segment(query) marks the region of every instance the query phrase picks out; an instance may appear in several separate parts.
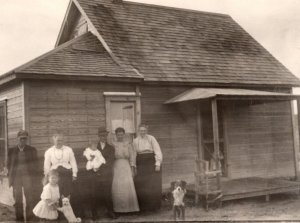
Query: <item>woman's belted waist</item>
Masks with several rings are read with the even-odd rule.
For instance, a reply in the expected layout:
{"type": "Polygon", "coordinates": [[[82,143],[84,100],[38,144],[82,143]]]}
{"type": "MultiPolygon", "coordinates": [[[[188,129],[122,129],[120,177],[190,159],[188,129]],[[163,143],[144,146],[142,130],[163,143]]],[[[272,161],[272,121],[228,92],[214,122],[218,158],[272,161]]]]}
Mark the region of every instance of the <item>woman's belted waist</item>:
{"type": "Polygon", "coordinates": [[[153,154],[154,152],[150,150],[144,150],[146,151],[142,151],[137,153],[138,155],[145,154],[153,154]]]}

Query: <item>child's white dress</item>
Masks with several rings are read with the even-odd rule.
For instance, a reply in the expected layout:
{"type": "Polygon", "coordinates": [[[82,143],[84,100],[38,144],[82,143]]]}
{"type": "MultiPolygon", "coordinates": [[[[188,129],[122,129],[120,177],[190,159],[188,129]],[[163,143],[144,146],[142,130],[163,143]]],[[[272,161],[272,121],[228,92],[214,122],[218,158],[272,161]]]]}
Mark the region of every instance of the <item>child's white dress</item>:
{"type": "Polygon", "coordinates": [[[35,215],[36,216],[43,219],[54,220],[58,218],[58,211],[56,210],[51,206],[50,207],[46,201],[47,200],[51,200],[51,202],[59,202],[60,194],[58,185],[54,186],[48,183],[48,184],[44,186],[43,191],[41,195],[41,201],[37,204],[33,210],[33,212],[35,215]]]}
{"type": "Polygon", "coordinates": [[[103,164],[107,163],[106,162],[100,151],[97,149],[98,150],[93,150],[89,148],[86,148],[83,154],[87,159],[88,160],[86,165],[86,169],[89,170],[93,169],[95,171],[103,164]],[[94,159],[92,158],[93,156],[94,158],[94,159]]]}

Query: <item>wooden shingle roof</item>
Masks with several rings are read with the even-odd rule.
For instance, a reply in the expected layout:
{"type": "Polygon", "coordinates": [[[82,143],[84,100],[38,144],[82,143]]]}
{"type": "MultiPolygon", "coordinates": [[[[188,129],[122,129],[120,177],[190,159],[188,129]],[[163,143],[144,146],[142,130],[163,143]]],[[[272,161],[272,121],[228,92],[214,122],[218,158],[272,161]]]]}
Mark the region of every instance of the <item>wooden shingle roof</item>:
{"type": "Polygon", "coordinates": [[[124,68],[115,63],[96,37],[91,33],[89,32],[70,41],[39,57],[11,71],[12,73],[25,75],[26,74],[32,75],[37,74],[41,78],[48,75],[63,76],[97,77],[116,78],[128,78],[141,79],[142,77],[132,70],[124,68]]]}
{"type": "Polygon", "coordinates": [[[112,52],[121,62],[138,70],[144,76],[145,81],[211,83],[236,84],[279,85],[299,86],[299,80],[233,20],[230,16],[226,15],[163,7],[122,1],[104,0],[72,0],[84,12],[112,52]]]}

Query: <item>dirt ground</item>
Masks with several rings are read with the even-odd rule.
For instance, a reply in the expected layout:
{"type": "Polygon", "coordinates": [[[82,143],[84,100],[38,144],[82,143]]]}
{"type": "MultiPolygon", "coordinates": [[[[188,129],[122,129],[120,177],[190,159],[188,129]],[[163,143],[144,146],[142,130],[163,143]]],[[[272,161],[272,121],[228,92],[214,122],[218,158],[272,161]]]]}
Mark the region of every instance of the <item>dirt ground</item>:
{"type": "MultiPolygon", "coordinates": [[[[272,195],[270,202],[265,202],[264,197],[252,198],[233,201],[224,202],[223,207],[213,210],[205,211],[201,206],[197,207],[194,206],[192,200],[186,199],[186,221],[240,221],[244,220],[257,221],[266,221],[268,220],[285,221],[289,220],[300,221],[300,198],[297,193],[286,193],[284,194],[272,195]]],[[[140,222],[163,221],[172,221],[172,210],[169,202],[164,201],[161,211],[154,213],[133,214],[120,216],[118,219],[110,222],[140,222]]],[[[14,216],[13,208],[4,206],[0,206],[0,222],[13,222],[14,216]]],[[[108,221],[107,217],[99,220],[99,222],[108,221]]]]}

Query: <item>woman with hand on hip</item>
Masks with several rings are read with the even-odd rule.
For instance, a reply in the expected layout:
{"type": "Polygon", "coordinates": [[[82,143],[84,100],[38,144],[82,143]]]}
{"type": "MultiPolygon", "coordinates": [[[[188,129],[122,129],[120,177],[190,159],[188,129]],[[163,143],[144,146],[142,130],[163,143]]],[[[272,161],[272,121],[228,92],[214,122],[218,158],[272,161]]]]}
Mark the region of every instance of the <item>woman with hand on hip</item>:
{"type": "Polygon", "coordinates": [[[134,173],[136,174],[135,183],[138,199],[141,211],[154,211],[160,208],[161,204],[162,184],[162,173],[161,169],[162,157],[162,153],[159,145],[156,139],[152,136],[148,134],[148,126],[144,125],[139,125],[139,133],[138,137],[134,139],[133,143],[134,153],[134,158],[131,164],[134,173]]]}
{"type": "Polygon", "coordinates": [[[63,134],[54,134],[52,138],[54,145],[48,149],[45,153],[44,166],[44,173],[46,177],[50,170],[57,170],[60,179],[59,184],[60,195],[68,196],[71,195],[72,187],[72,182],[77,179],[77,174],[78,170],[76,160],[72,148],[67,146],[63,145],[63,134]]]}

